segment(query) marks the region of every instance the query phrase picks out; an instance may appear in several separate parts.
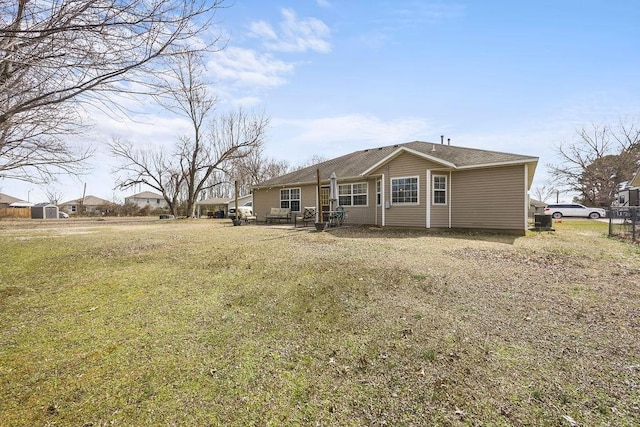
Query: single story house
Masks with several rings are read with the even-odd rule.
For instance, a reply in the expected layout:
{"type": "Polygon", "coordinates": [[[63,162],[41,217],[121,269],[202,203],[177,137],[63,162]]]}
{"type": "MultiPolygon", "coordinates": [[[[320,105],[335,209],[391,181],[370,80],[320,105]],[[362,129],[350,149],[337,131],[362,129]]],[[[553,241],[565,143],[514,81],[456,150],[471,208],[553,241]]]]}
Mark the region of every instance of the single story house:
{"type": "Polygon", "coordinates": [[[168,204],[161,194],[156,193],[148,191],[146,191],[130,196],[124,198],[125,203],[130,204],[134,204],[140,208],[144,208],[149,205],[151,209],[168,209],[168,204]]]}
{"type": "Polygon", "coordinates": [[[90,195],[82,198],[72,200],[59,204],[59,209],[69,214],[103,214],[105,209],[106,209],[114,203],[107,200],[94,196],[90,195]]]}
{"type": "Polygon", "coordinates": [[[335,172],[338,185],[338,205],[346,209],[346,224],[355,224],[400,227],[417,227],[431,229],[480,229],[522,234],[527,230],[529,203],[528,194],[538,162],[537,157],[417,141],[357,151],[262,182],[252,187],[255,216],[262,221],[273,207],[290,209],[293,215],[298,215],[307,207],[320,205],[323,212],[330,207],[329,177],[335,172]],[[317,187],[317,171],[320,175],[320,196],[317,187]]]}
{"type": "Polygon", "coordinates": [[[6,194],[0,193],[0,217],[25,218],[31,218],[31,207],[34,205],[31,203],[20,199],[6,194]]]}
{"type": "Polygon", "coordinates": [[[34,205],[27,201],[22,200],[18,198],[2,193],[0,193],[0,208],[17,207],[30,207],[34,205]]]}
{"type": "Polygon", "coordinates": [[[616,206],[640,206],[640,168],[636,173],[633,179],[629,182],[627,186],[619,191],[616,206]]]}

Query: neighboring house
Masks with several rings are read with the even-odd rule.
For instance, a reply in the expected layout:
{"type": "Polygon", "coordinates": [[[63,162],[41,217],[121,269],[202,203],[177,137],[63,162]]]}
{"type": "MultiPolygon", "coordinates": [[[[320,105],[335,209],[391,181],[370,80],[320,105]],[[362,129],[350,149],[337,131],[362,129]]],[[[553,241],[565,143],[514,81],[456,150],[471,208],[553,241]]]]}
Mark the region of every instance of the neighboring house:
{"type": "Polygon", "coordinates": [[[70,214],[103,214],[105,207],[112,205],[112,202],[98,197],[89,195],[83,198],[71,200],[60,204],[59,206],[60,210],[70,214]]]}
{"type": "Polygon", "coordinates": [[[0,217],[27,218],[31,218],[31,207],[34,205],[31,203],[6,194],[0,193],[0,217]]]}
{"type": "Polygon", "coordinates": [[[125,198],[125,203],[137,205],[140,208],[144,208],[149,205],[151,209],[168,209],[168,204],[162,195],[149,191],[145,191],[125,198]]]}
{"type": "Polygon", "coordinates": [[[614,203],[614,205],[621,206],[640,206],[640,169],[639,169],[632,180],[627,186],[618,192],[617,203],[614,203]]]}
{"type": "Polygon", "coordinates": [[[526,231],[529,206],[528,194],[538,161],[537,157],[416,141],[407,143],[358,151],[289,173],[253,186],[254,215],[261,221],[272,207],[290,208],[293,214],[301,212],[305,206],[318,206],[318,196],[316,170],[320,173],[321,187],[319,196],[321,209],[326,212],[329,206],[329,176],[335,172],[338,182],[338,204],[346,209],[346,223],[408,227],[500,230],[520,234],[526,231]]]}
{"type": "Polygon", "coordinates": [[[0,208],[17,207],[30,207],[34,205],[27,201],[22,200],[12,196],[0,192],[0,208]]]}

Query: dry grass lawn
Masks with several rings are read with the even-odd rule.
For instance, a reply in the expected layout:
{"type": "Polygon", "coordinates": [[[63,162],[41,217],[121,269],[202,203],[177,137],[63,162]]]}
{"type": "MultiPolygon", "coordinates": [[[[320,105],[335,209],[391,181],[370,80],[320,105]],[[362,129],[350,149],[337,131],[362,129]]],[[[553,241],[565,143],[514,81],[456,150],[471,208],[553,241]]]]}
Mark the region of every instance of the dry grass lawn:
{"type": "Polygon", "coordinates": [[[556,224],[556,231],[518,237],[345,227],[323,233],[297,228],[257,226],[232,227],[228,220],[194,220],[164,221],[150,219],[134,221],[0,221],[0,426],[292,425],[495,426],[634,426],[640,424],[640,249],[632,244],[606,238],[607,225],[596,221],[566,220],[556,224]]]}

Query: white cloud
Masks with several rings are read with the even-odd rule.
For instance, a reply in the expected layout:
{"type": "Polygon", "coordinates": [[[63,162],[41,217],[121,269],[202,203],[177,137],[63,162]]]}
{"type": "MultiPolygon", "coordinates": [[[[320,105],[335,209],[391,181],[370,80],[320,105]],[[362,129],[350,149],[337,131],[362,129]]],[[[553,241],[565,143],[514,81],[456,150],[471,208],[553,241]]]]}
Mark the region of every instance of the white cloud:
{"type": "Polygon", "coordinates": [[[233,104],[240,107],[246,108],[250,107],[254,107],[262,104],[262,99],[252,96],[245,96],[247,97],[238,98],[233,100],[233,104]]]}
{"type": "Polygon", "coordinates": [[[404,7],[395,7],[386,14],[388,20],[392,23],[404,25],[422,25],[426,23],[434,23],[446,19],[461,16],[465,10],[464,6],[457,4],[430,4],[422,2],[407,3],[404,7]]]}
{"type": "Polygon", "coordinates": [[[277,32],[270,24],[263,21],[258,21],[251,24],[250,29],[250,36],[256,38],[263,39],[262,43],[265,48],[269,50],[283,52],[299,52],[314,51],[322,53],[327,53],[331,51],[331,45],[328,40],[331,34],[329,27],[320,20],[315,18],[298,19],[296,13],[290,9],[284,9],[281,11],[283,19],[279,24],[277,32]]]}
{"type": "Polygon", "coordinates": [[[250,23],[250,32],[253,37],[262,38],[273,40],[277,39],[277,35],[272,26],[268,23],[264,21],[258,21],[250,23]]]}
{"type": "Polygon", "coordinates": [[[207,64],[208,75],[215,80],[230,80],[234,84],[239,86],[264,87],[275,87],[283,84],[287,81],[282,76],[292,72],[294,68],[293,65],[277,59],[268,54],[259,54],[252,50],[234,47],[230,47],[213,55],[207,64]]]}
{"type": "Polygon", "coordinates": [[[327,0],[316,0],[316,4],[320,7],[325,8],[331,8],[332,6],[332,4],[327,0]]]}

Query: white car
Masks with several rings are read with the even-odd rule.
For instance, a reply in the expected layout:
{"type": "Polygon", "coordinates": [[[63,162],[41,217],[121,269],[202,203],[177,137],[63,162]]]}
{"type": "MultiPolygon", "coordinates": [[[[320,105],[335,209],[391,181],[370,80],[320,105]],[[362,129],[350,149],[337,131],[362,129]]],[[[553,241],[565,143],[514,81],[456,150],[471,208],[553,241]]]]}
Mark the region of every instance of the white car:
{"type": "Polygon", "coordinates": [[[59,210],[58,215],[59,219],[62,219],[69,218],[69,216],[66,212],[60,211],[59,210]]]}
{"type": "Polygon", "coordinates": [[[582,217],[594,219],[597,219],[601,217],[606,217],[606,211],[601,208],[595,208],[587,207],[581,204],[575,203],[568,203],[564,204],[549,204],[545,209],[545,214],[551,216],[556,219],[562,218],[563,216],[570,217],[582,217]]]}
{"type": "MultiPolygon", "coordinates": [[[[245,219],[250,216],[253,216],[253,210],[251,206],[245,206],[247,205],[243,206],[238,207],[238,215],[239,219],[245,219]]],[[[235,217],[235,208],[230,208],[228,212],[228,218],[230,218],[234,219],[235,217]]]]}

